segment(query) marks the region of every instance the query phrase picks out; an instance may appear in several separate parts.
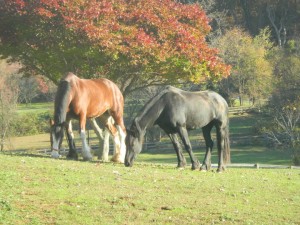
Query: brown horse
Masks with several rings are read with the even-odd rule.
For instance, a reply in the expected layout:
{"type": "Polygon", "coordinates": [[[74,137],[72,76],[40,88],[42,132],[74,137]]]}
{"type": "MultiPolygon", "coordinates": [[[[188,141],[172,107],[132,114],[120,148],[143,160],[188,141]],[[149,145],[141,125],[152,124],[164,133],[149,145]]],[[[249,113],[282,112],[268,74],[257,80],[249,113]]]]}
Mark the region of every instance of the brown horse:
{"type": "Polygon", "coordinates": [[[121,92],[115,83],[105,78],[97,79],[81,79],[72,73],[67,73],[65,77],[61,80],[56,94],[55,103],[54,122],[51,127],[51,144],[52,151],[51,156],[58,159],[60,146],[63,140],[64,128],[67,130],[67,133],[69,148],[68,158],[77,159],[78,157],[72,132],[71,119],[79,119],[79,130],[82,141],[82,155],[84,160],[91,160],[92,156],[86,138],[85,128],[87,119],[91,120],[94,130],[98,131],[97,136],[101,135],[100,129],[95,120],[98,116],[102,122],[110,132],[114,139],[115,145],[115,151],[112,160],[118,162],[124,162],[126,150],[125,141],[126,132],[123,119],[124,100],[121,92]]]}

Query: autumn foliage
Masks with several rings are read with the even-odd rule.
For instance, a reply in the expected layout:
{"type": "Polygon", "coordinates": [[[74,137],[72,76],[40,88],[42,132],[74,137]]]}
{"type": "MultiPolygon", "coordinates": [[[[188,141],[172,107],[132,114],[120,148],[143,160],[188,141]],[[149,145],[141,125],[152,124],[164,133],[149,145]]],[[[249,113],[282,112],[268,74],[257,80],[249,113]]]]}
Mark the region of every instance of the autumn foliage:
{"type": "Polygon", "coordinates": [[[100,54],[102,54],[119,63],[126,62],[131,69],[131,72],[148,71],[163,75],[168,79],[173,76],[179,79],[197,81],[203,80],[207,78],[217,79],[229,75],[229,67],[223,63],[221,59],[217,56],[217,50],[210,47],[206,42],[205,37],[210,31],[209,21],[205,13],[198,4],[182,4],[175,1],[166,0],[53,0],[4,0],[6,7],[6,11],[10,11],[21,17],[37,17],[42,21],[50,21],[56,25],[58,24],[88,40],[91,45],[96,46],[100,54]]]}

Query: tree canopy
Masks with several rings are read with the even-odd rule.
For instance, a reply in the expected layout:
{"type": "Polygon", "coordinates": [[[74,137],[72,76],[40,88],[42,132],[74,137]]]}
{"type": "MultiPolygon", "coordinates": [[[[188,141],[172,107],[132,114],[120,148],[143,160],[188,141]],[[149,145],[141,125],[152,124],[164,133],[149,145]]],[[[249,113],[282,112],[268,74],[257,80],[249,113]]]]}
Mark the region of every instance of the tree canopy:
{"type": "Polygon", "coordinates": [[[131,0],[127,1],[121,0],[110,1],[106,0],[37,0],[33,1],[21,0],[2,0],[0,8],[0,36],[1,40],[0,51],[3,57],[9,57],[13,60],[19,61],[24,65],[23,70],[31,74],[43,74],[56,83],[65,71],[72,71],[86,78],[105,76],[119,83],[123,91],[129,92],[137,88],[153,84],[164,83],[176,83],[180,81],[202,81],[207,79],[218,80],[229,75],[230,68],[218,57],[216,49],[209,47],[205,39],[211,30],[208,19],[203,9],[197,4],[183,4],[169,0],[131,0]]]}

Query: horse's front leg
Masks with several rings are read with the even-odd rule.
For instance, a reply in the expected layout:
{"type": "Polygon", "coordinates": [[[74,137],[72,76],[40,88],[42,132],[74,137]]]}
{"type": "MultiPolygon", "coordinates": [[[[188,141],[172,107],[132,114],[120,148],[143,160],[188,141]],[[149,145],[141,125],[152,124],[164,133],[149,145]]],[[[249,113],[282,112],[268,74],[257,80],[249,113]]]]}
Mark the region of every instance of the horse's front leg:
{"type": "Polygon", "coordinates": [[[117,128],[119,126],[115,127],[114,124],[115,122],[113,118],[111,117],[109,117],[106,123],[106,126],[107,128],[110,132],[112,136],[114,145],[114,153],[112,158],[111,161],[120,163],[124,163],[125,155],[121,154],[122,146],[121,134],[119,134],[119,132],[117,128]]]}
{"type": "Polygon", "coordinates": [[[125,127],[122,128],[121,126],[117,125],[116,124],[116,129],[117,127],[120,143],[120,149],[119,153],[120,157],[120,162],[123,163],[124,163],[126,152],[126,143],[125,145],[126,132],[125,127]]]}
{"type": "Polygon", "coordinates": [[[82,142],[82,152],[83,160],[87,161],[91,161],[93,157],[92,156],[91,151],[90,153],[90,148],[87,142],[86,134],[85,129],[86,121],[86,117],[85,115],[80,117],[80,135],[82,142]]]}
{"type": "Polygon", "coordinates": [[[184,127],[180,126],[179,128],[178,126],[178,132],[181,138],[186,149],[189,154],[191,160],[192,166],[192,170],[195,170],[200,168],[200,164],[198,160],[196,158],[193,153],[192,148],[188,135],[187,129],[184,127]]]}
{"type": "Polygon", "coordinates": [[[67,138],[68,142],[69,150],[67,157],[69,159],[73,159],[78,160],[78,156],[75,144],[73,131],[72,129],[72,125],[71,120],[66,123],[66,130],[67,138]]]}
{"type": "Polygon", "coordinates": [[[168,134],[174,147],[175,151],[177,155],[178,163],[177,167],[180,168],[184,168],[186,165],[186,160],[182,152],[181,145],[179,142],[177,135],[178,134],[168,134]]]}

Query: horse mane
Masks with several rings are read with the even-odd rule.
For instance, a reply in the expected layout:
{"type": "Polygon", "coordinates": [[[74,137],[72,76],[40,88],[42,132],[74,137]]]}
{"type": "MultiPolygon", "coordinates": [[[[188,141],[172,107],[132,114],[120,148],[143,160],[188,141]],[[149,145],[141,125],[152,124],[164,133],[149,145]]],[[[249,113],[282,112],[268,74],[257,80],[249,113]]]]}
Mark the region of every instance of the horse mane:
{"type": "Polygon", "coordinates": [[[155,102],[156,103],[160,97],[171,90],[178,90],[178,89],[172,86],[168,85],[168,86],[158,93],[153,97],[149,99],[139,112],[137,117],[142,117],[144,113],[148,112],[148,110],[152,108],[155,102]]]}
{"type": "Polygon", "coordinates": [[[71,90],[71,86],[69,82],[65,80],[61,80],[59,84],[55,99],[55,107],[54,118],[55,124],[61,124],[66,121],[67,106],[69,98],[69,94],[71,90]]]}
{"type": "MultiPolygon", "coordinates": [[[[131,128],[131,130],[137,129],[139,133],[140,131],[141,133],[141,127],[140,129],[139,123],[140,119],[144,117],[144,116],[151,108],[151,110],[155,109],[153,107],[162,96],[166,93],[170,91],[176,91],[181,90],[169,85],[168,84],[163,90],[158,93],[153,97],[149,99],[139,112],[135,119],[133,121],[131,128]]],[[[156,114],[160,113],[158,111],[154,113],[158,113],[156,114]]]]}

